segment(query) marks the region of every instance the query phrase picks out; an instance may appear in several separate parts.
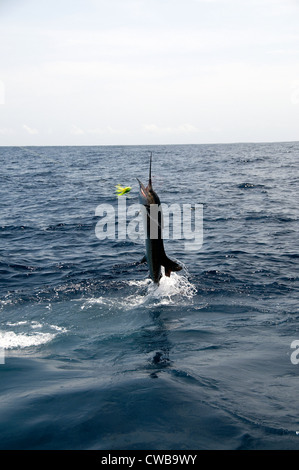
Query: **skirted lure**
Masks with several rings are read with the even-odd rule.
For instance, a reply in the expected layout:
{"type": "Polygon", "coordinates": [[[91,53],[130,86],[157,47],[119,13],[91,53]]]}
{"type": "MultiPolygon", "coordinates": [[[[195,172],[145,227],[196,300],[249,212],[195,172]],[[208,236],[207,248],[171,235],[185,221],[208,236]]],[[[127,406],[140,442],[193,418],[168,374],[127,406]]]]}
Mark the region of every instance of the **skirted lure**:
{"type": "Polygon", "coordinates": [[[118,197],[130,192],[132,188],[128,186],[129,187],[122,187],[118,184],[119,185],[116,185],[117,190],[116,188],[117,197],[118,197]]]}

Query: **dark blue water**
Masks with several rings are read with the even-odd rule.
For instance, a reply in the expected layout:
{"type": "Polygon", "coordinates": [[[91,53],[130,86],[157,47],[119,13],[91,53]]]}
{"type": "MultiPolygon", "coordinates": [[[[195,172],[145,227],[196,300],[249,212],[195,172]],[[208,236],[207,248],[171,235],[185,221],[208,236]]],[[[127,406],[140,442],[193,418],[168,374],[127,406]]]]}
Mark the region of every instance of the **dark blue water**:
{"type": "Polygon", "coordinates": [[[0,196],[1,206],[0,299],[2,363],[0,367],[0,448],[5,449],[169,449],[299,449],[299,424],[298,401],[299,366],[291,361],[291,343],[299,338],[298,283],[298,171],[299,143],[137,147],[33,147],[0,149],[1,179],[0,196]],[[165,279],[155,288],[149,279],[146,265],[135,265],[144,255],[143,241],[97,239],[95,230],[99,217],[94,214],[97,206],[105,203],[117,207],[115,184],[133,186],[128,203],[137,203],[138,187],[136,176],[146,183],[150,150],[153,154],[153,185],[163,203],[198,203],[204,205],[203,248],[194,252],[184,250],[184,240],[165,240],[166,252],[185,265],[184,270],[165,279]]]}

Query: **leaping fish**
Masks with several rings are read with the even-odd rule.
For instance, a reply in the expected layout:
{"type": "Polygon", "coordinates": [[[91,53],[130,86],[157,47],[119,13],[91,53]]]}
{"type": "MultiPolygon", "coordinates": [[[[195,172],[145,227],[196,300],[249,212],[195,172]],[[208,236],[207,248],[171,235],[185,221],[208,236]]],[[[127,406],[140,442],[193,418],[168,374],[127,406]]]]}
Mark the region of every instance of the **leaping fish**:
{"type": "Polygon", "coordinates": [[[161,267],[162,265],[165,269],[165,275],[169,277],[172,271],[179,271],[183,268],[178,263],[168,258],[165,252],[162,233],[162,210],[160,200],[157,194],[153,189],[151,176],[152,158],[152,152],[150,156],[149,179],[147,187],[137,178],[140,186],[139,200],[143,217],[144,229],[146,236],[146,240],[145,244],[146,252],[145,256],[141,262],[147,262],[150,274],[150,276],[154,283],[158,284],[162,276],[161,267]]]}

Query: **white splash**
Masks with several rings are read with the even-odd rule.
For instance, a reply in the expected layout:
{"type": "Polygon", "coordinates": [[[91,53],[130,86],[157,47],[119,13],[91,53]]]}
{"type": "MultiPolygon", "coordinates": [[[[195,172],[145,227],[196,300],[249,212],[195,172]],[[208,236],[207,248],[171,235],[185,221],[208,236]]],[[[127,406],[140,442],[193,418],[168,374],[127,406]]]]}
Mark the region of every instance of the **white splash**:
{"type": "Polygon", "coordinates": [[[0,348],[9,349],[27,348],[33,346],[38,346],[42,344],[45,344],[51,341],[59,334],[66,333],[68,329],[55,325],[43,324],[36,321],[20,321],[16,322],[7,322],[6,326],[13,329],[6,330],[0,330],[0,348]],[[14,328],[18,331],[13,331],[14,328]]]}
{"type": "Polygon", "coordinates": [[[160,281],[159,285],[157,286],[152,283],[149,287],[148,291],[148,295],[155,301],[155,305],[157,305],[157,300],[159,305],[181,304],[192,299],[196,293],[196,289],[194,285],[188,281],[187,277],[183,275],[179,275],[176,273],[172,273],[170,277],[163,276],[160,281]]]}
{"type": "Polygon", "coordinates": [[[47,333],[42,333],[42,332],[30,334],[17,334],[12,331],[0,331],[0,347],[4,349],[26,348],[32,346],[36,346],[47,343],[52,340],[55,336],[55,334],[47,333]]]}
{"type": "Polygon", "coordinates": [[[113,312],[117,310],[130,310],[142,306],[146,308],[151,308],[160,305],[184,305],[191,302],[196,293],[196,288],[188,279],[185,275],[175,273],[171,273],[170,278],[163,275],[158,286],[148,278],[141,280],[132,280],[124,281],[124,285],[130,287],[131,293],[133,288],[134,292],[126,295],[124,288],[124,297],[116,296],[117,297],[107,296],[102,296],[79,300],[79,302],[83,302],[81,306],[81,310],[85,310],[97,305],[102,315],[113,312]]]}

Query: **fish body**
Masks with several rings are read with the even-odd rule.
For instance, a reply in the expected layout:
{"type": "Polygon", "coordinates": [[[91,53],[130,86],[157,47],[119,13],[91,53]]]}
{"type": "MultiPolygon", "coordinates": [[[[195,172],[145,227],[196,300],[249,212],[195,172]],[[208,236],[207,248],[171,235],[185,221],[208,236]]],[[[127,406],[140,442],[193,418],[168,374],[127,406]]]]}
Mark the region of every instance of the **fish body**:
{"type": "Polygon", "coordinates": [[[139,200],[143,217],[144,230],[146,235],[145,242],[145,256],[142,262],[146,261],[148,265],[150,276],[154,283],[158,284],[162,276],[162,265],[165,269],[165,275],[169,277],[172,271],[179,271],[183,268],[178,263],[168,258],[165,252],[162,231],[162,209],[159,197],[152,187],[151,172],[152,154],[150,160],[149,178],[148,185],[145,187],[141,181],[137,178],[140,186],[139,200]]]}

